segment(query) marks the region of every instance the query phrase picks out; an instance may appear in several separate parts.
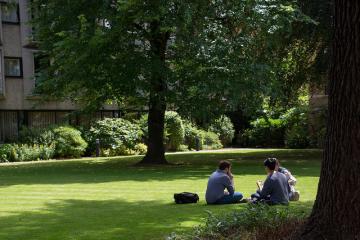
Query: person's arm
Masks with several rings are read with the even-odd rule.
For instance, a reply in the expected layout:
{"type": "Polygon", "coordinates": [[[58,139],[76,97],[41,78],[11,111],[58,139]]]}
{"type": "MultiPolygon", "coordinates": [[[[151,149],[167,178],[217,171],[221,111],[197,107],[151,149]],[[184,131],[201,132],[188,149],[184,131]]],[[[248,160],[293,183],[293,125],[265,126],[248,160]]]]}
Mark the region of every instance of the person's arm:
{"type": "Polygon", "coordinates": [[[270,178],[267,178],[264,183],[262,190],[260,192],[260,196],[261,198],[265,198],[272,193],[272,182],[270,178]]]}
{"type": "Polygon", "coordinates": [[[223,180],[224,184],[224,186],[227,190],[229,194],[229,195],[233,195],[234,193],[234,188],[233,181],[229,179],[231,178],[228,176],[224,176],[223,180]]]}
{"type": "Polygon", "coordinates": [[[234,187],[234,182],[233,178],[234,178],[232,173],[229,171],[228,175],[230,179],[232,187],[233,185],[234,187]]]}
{"type": "Polygon", "coordinates": [[[261,191],[263,187],[263,182],[260,180],[259,179],[256,183],[257,187],[258,185],[258,190],[261,191]]]}

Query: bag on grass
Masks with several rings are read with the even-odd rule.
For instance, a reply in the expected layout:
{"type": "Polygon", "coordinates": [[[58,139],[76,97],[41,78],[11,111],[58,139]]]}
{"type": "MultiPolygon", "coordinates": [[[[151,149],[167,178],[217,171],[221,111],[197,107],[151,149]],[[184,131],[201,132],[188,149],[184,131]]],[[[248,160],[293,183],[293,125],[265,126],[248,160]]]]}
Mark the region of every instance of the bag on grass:
{"type": "Polygon", "coordinates": [[[199,200],[199,196],[195,193],[185,192],[181,192],[183,193],[175,193],[174,196],[175,202],[178,204],[195,203],[197,203],[199,200]]]}

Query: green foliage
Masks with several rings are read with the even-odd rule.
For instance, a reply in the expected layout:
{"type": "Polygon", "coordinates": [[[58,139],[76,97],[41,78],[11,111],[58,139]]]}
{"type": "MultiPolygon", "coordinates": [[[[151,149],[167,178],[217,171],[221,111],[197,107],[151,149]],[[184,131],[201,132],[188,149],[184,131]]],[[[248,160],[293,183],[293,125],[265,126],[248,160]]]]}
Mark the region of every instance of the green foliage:
{"type": "Polygon", "coordinates": [[[287,129],[285,137],[285,142],[287,147],[290,148],[305,148],[309,147],[310,142],[310,138],[308,134],[308,125],[305,121],[305,123],[300,123],[294,124],[291,128],[287,129]]]}
{"type": "Polygon", "coordinates": [[[54,143],[55,141],[55,136],[53,130],[55,126],[51,126],[44,128],[31,128],[23,126],[20,131],[19,134],[19,140],[21,143],[30,144],[34,144],[49,145],[54,143]]]}
{"type": "Polygon", "coordinates": [[[82,137],[80,131],[70,126],[58,126],[60,127],[55,127],[53,130],[55,136],[56,156],[59,157],[79,157],[84,154],[88,144],[87,143],[82,137]]]}
{"type": "Polygon", "coordinates": [[[184,138],[185,134],[184,129],[183,122],[181,118],[177,112],[171,111],[167,111],[165,114],[165,131],[166,139],[165,137],[166,144],[166,148],[172,151],[175,151],[180,149],[180,145],[184,142],[184,138]]]}
{"type": "Polygon", "coordinates": [[[244,131],[242,137],[242,141],[245,146],[258,147],[278,147],[284,145],[285,121],[281,119],[263,118],[259,118],[252,122],[251,123],[251,128],[244,131]]]}
{"type": "Polygon", "coordinates": [[[87,146],[87,144],[81,135],[80,131],[70,126],[50,126],[46,128],[31,128],[23,127],[20,132],[19,136],[19,140],[24,144],[29,145],[37,145],[50,147],[51,146],[56,147],[55,156],[64,158],[71,157],[78,157],[82,156],[87,146]]]}
{"type": "Polygon", "coordinates": [[[185,137],[185,143],[191,151],[197,149],[197,145],[198,143],[199,150],[206,149],[219,149],[223,147],[219,138],[219,135],[213,132],[200,129],[199,129],[192,123],[188,121],[184,121],[185,137]]]}
{"type": "Polygon", "coordinates": [[[90,128],[85,134],[86,138],[89,143],[90,152],[94,152],[96,148],[96,139],[100,139],[100,145],[104,156],[129,155],[133,154],[134,151],[137,144],[140,143],[142,136],[142,132],[140,126],[136,124],[131,123],[130,121],[119,118],[105,118],[104,120],[100,120],[93,123],[90,128]]]}
{"type": "Polygon", "coordinates": [[[29,161],[46,160],[51,159],[54,157],[55,153],[55,146],[54,144],[46,145],[41,145],[35,144],[31,145],[25,144],[7,144],[0,146],[0,162],[18,162],[29,161]]]}
{"type": "Polygon", "coordinates": [[[4,144],[0,146],[0,162],[9,162],[11,159],[11,157],[10,157],[13,152],[12,149],[13,151],[13,146],[10,144],[4,144]]]}
{"type": "Polygon", "coordinates": [[[222,145],[227,146],[231,145],[232,140],[234,136],[234,126],[230,119],[227,116],[223,115],[218,118],[219,119],[214,120],[212,124],[210,125],[209,130],[218,134],[222,145]]]}
{"type": "Polygon", "coordinates": [[[221,143],[221,142],[218,135],[215,133],[210,131],[206,131],[202,130],[201,133],[202,139],[202,149],[210,150],[215,149],[220,149],[224,146],[221,143]]]}
{"type": "MultiPolygon", "coordinates": [[[[36,90],[42,97],[50,99],[69,99],[90,110],[98,109],[105,103],[115,103],[135,107],[145,107],[174,106],[182,113],[192,113],[196,115],[213,115],[239,106],[249,111],[255,109],[262,101],[262,97],[270,91],[272,82],[266,79],[272,71],[271,57],[263,57],[273,54],[273,44],[277,43],[280,33],[289,33],[293,22],[304,20],[295,2],[276,0],[270,2],[246,1],[210,1],[206,0],[188,1],[177,0],[145,1],[102,1],[34,0],[31,7],[37,11],[32,20],[40,49],[47,57],[42,65],[51,59],[51,65],[44,67],[39,79],[36,90]]],[[[170,148],[176,148],[179,143],[171,143],[170,148]]]]}
{"type": "Polygon", "coordinates": [[[308,111],[308,107],[302,106],[298,106],[290,109],[284,114],[280,117],[286,122],[287,128],[285,134],[285,142],[287,147],[292,148],[306,148],[310,146],[311,139],[309,135],[309,126],[308,111]]]}
{"type": "Polygon", "coordinates": [[[134,150],[134,151],[136,155],[145,155],[147,151],[147,147],[146,145],[142,143],[139,143],[135,145],[134,150]]]}
{"type": "Polygon", "coordinates": [[[202,131],[197,128],[194,124],[189,121],[184,121],[185,139],[185,144],[189,146],[188,147],[190,150],[195,149],[197,149],[197,144],[199,144],[199,149],[202,149],[203,147],[203,136],[202,131]]]}
{"type": "MultiPolygon", "coordinates": [[[[176,151],[179,150],[180,146],[184,141],[185,133],[185,129],[183,121],[178,113],[173,111],[166,111],[165,114],[164,138],[164,144],[168,150],[172,151],[176,151]]],[[[147,124],[148,116],[149,115],[145,114],[141,116],[141,117],[137,122],[143,132],[145,140],[146,141],[147,141],[148,135],[148,129],[147,124]]]]}
{"type": "Polygon", "coordinates": [[[303,212],[293,211],[288,208],[272,207],[265,204],[253,204],[246,206],[246,209],[239,210],[229,214],[221,215],[216,215],[209,211],[208,212],[209,215],[204,226],[197,227],[189,234],[178,235],[174,233],[167,239],[172,240],[176,240],[197,239],[201,240],[210,239],[261,239],[281,239],[286,234],[292,233],[294,227],[299,224],[304,222],[309,213],[307,212],[303,212]]]}

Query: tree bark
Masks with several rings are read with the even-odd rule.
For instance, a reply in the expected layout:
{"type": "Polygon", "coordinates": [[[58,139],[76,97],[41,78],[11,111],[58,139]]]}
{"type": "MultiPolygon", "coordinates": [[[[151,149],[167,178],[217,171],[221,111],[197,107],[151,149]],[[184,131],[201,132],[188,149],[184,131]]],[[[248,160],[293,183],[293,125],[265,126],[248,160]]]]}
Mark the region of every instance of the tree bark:
{"type": "Polygon", "coordinates": [[[329,82],[329,115],[327,136],[317,195],[312,213],[299,239],[342,239],[347,240],[360,239],[360,144],[360,1],[335,0],[335,26],[331,68],[329,82]]]}
{"type": "Polygon", "coordinates": [[[147,145],[148,147],[146,155],[140,163],[143,164],[168,164],[165,157],[164,138],[164,129],[166,105],[166,84],[164,74],[166,68],[165,63],[165,57],[168,38],[169,40],[169,33],[160,31],[160,23],[157,21],[153,21],[150,26],[152,36],[149,40],[151,45],[151,50],[154,67],[150,82],[149,112],[148,117],[148,140],[147,145]]]}

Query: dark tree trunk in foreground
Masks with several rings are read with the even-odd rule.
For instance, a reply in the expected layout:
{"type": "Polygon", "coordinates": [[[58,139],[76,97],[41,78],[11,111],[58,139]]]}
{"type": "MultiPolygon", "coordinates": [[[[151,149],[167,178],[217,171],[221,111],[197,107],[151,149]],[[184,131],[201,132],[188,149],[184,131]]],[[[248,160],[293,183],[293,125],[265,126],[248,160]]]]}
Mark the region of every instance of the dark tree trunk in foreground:
{"type": "Polygon", "coordinates": [[[327,139],[316,200],[312,213],[300,239],[340,239],[345,240],[360,239],[360,1],[335,0],[335,33],[333,47],[332,65],[330,74],[329,99],[329,115],[327,139]]]}
{"type": "Polygon", "coordinates": [[[154,61],[156,68],[153,72],[150,82],[151,87],[149,103],[148,126],[148,144],[147,142],[148,149],[146,155],[140,163],[145,164],[166,164],[167,162],[165,157],[164,138],[164,129],[166,105],[166,100],[165,96],[166,90],[166,84],[164,75],[165,63],[165,57],[168,38],[169,40],[169,34],[160,32],[160,24],[154,21],[151,25],[151,29],[152,37],[150,41],[154,61]]]}

